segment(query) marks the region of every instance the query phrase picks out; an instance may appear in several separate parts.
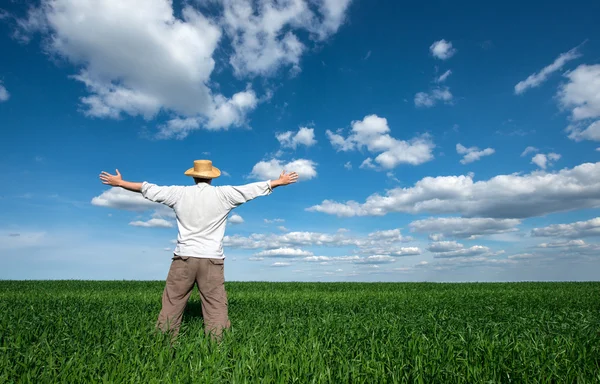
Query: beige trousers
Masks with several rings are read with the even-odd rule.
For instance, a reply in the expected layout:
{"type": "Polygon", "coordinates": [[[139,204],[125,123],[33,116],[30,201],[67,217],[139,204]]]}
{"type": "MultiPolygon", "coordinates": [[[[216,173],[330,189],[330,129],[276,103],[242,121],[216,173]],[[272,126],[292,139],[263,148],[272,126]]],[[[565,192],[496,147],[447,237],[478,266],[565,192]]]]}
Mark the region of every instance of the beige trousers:
{"type": "Polygon", "coordinates": [[[162,297],[162,308],[157,320],[156,327],[163,332],[170,331],[175,339],[179,331],[183,313],[195,284],[197,284],[200,294],[205,333],[215,339],[221,339],[223,329],[227,329],[231,326],[228,317],[228,303],[224,283],[224,259],[219,259],[188,257],[175,255],[172,260],[162,297]]]}

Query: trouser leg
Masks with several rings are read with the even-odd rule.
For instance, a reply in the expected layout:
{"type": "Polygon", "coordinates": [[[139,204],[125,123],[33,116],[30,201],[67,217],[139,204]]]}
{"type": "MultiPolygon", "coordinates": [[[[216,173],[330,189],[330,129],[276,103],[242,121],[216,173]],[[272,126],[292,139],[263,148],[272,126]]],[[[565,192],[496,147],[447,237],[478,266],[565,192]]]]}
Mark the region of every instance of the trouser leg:
{"type": "Polygon", "coordinates": [[[164,332],[170,331],[175,338],[179,331],[184,310],[194,285],[196,272],[191,259],[187,257],[174,256],[170,267],[162,297],[162,307],[156,324],[156,328],[164,332]]]}
{"type": "Polygon", "coordinates": [[[205,333],[210,336],[214,340],[221,340],[223,329],[230,329],[230,322],[228,316],[228,303],[227,296],[224,284],[224,259],[201,259],[201,266],[198,270],[197,279],[197,283],[199,288],[205,329],[205,333]]]}

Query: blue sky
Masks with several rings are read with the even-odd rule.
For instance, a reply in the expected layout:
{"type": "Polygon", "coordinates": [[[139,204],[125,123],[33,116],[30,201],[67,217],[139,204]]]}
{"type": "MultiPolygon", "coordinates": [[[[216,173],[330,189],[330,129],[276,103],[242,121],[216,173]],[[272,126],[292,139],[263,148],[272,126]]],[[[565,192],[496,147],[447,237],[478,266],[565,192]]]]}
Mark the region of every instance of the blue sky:
{"type": "Polygon", "coordinates": [[[227,280],[374,281],[461,281],[596,280],[600,272],[599,245],[600,167],[600,49],[597,2],[577,1],[569,4],[504,2],[499,4],[437,2],[425,4],[339,0],[249,1],[244,0],[160,1],[112,1],[84,2],[47,0],[32,3],[10,2],[0,9],[0,166],[4,179],[0,200],[0,279],[165,279],[177,234],[172,212],[121,190],[107,188],[98,181],[98,172],[119,169],[126,179],[167,185],[192,183],[183,173],[195,159],[209,158],[226,173],[215,184],[241,184],[276,177],[282,168],[299,171],[302,181],[237,208],[226,231],[227,280]]]}

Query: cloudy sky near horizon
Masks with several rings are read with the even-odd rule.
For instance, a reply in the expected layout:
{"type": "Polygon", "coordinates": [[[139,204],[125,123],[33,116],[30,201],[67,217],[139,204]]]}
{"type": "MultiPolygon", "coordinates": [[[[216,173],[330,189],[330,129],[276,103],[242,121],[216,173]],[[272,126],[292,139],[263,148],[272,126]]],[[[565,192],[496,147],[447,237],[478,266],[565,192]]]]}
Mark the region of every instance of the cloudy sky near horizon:
{"type": "Polygon", "coordinates": [[[444,2],[403,5],[391,1],[331,0],[215,0],[165,1],[101,0],[97,1],[43,0],[35,2],[10,1],[0,7],[0,168],[4,177],[0,201],[0,279],[165,279],[177,234],[173,212],[131,193],[101,185],[97,174],[118,168],[126,179],[168,185],[192,183],[183,173],[195,159],[208,158],[225,172],[214,184],[240,184],[277,177],[282,169],[299,171],[301,181],[237,208],[230,217],[225,240],[227,280],[334,281],[461,281],[597,280],[600,275],[600,49],[599,2],[577,1],[569,5],[508,2],[491,6],[478,2],[460,5],[444,2]]]}

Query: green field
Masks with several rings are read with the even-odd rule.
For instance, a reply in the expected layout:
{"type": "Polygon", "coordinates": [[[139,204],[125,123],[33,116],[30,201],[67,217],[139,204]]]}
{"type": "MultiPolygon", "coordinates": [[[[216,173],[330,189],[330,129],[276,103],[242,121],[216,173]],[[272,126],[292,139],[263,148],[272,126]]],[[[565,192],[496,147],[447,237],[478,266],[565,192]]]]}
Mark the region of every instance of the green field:
{"type": "Polygon", "coordinates": [[[232,329],[219,346],[204,338],[199,299],[195,291],[186,311],[180,336],[172,349],[167,338],[153,332],[164,282],[0,281],[0,382],[65,383],[101,382],[124,383],[233,383],[254,382],[271,383],[316,382],[389,383],[398,382],[449,383],[600,382],[600,283],[508,283],[504,284],[366,283],[227,283],[232,329]]]}

